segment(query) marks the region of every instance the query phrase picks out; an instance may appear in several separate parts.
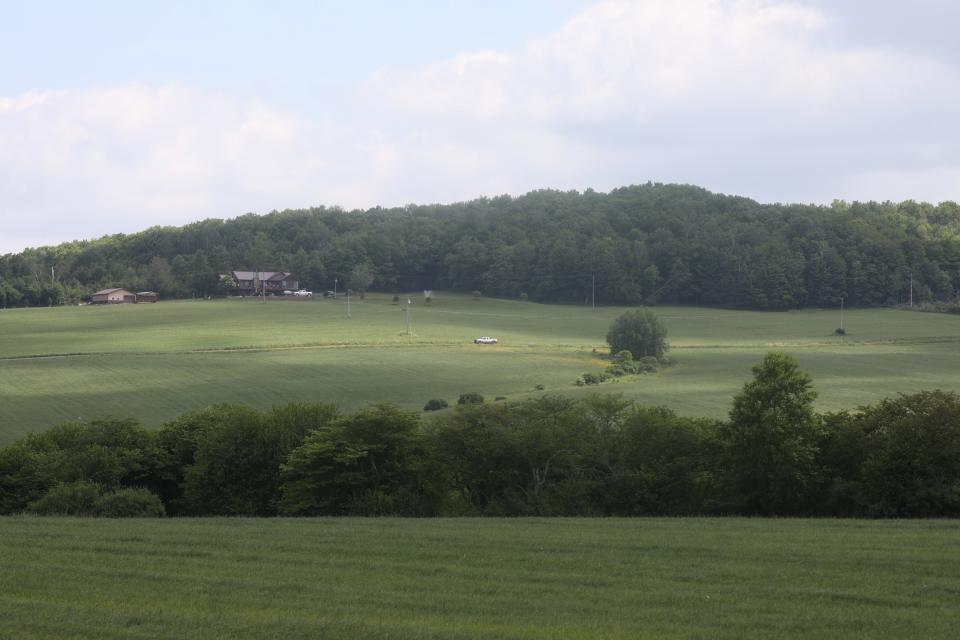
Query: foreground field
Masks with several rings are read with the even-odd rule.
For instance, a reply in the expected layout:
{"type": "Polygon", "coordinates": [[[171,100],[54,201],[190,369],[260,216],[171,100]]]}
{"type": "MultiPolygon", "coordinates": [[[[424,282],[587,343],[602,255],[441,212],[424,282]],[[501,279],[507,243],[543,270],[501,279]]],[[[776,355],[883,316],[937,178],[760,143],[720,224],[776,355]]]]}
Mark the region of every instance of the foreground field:
{"type": "Polygon", "coordinates": [[[3,518],[0,529],[0,638],[615,638],[662,637],[705,638],[956,638],[960,632],[960,551],[960,522],[700,519],[403,520],[399,519],[207,520],[110,521],[85,519],[3,518]]]}
{"type": "Polygon", "coordinates": [[[416,299],[412,314],[412,335],[407,335],[403,310],[384,295],[353,302],[349,319],[344,300],[267,301],[241,300],[164,302],[156,305],[10,310],[0,312],[0,444],[66,420],[110,415],[138,417],[146,425],[157,425],[185,411],[220,402],[240,402],[264,408],[285,401],[330,401],[348,410],[383,400],[418,409],[432,397],[454,401],[461,391],[477,391],[487,396],[524,397],[541,385],[550,393],[581,394],[596,390],[619,392],[642,403],[667,405],[682,413],[718,417],[725,415],[731,398],[750,375],[750,368],[770,349],[789,350],[814,377],[820,410],[851,407],[893,394],[935,388],[960,390],[960,317],[891,310],[857,310],[846,313],[847,338],[833,336],[840,315],[832,310],[770,313],[663,307],[655,309],[665,320],[677,365],[656,375],[585,389],[571,384],[580,374],[603,367],[591,350],[604,351],[606,329],[623,308],[587,308],[439,295],[429,308],[416,299]],[[471,344],[478,335],[495,335],[501,344],[491,347],[471,344]]]}

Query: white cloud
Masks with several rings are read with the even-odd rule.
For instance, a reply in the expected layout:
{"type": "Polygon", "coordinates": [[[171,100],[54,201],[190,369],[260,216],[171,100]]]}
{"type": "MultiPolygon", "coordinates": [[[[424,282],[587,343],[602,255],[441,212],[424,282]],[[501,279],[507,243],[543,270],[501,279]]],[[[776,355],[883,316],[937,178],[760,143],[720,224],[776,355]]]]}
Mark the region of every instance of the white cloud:
{"type": "Polygon", "coordinates": [[[0,99],[0,252],[37,242],[84,237],[215,216],[317,204],[352,206],[444,201],[545,187],[602,189],[649,180],[692,182],[721,191],[776,201],[850,199],[960,199],[960,182],[953,154],[960,142],[955,116],[960,105],[960,72],[945,61],[893,49],[845,46],[834,37],[830,14],[795,1],[626,0],[602,2],[580,13],[557,32],[514,51],[471,51],[418,69],[384,71],[364,84],[349,113],[310,117],[287,113],[270,105],[198,89],[136,85],[33,93],[0,99]]]}
{"type": "MultiPolygon", "coordinates": [[[[574,184],[607,187],[649,179],[693,181],[716,189],[775,200],[831,200],[831,193],[856,191],[861,199],[888,197],[887,184],[864,182],[865,173],[895,170],[903,163],[935,180],[960,138],[952,115],[960,104],[960,73],[938,60],[892,49],[842,47],[832,37],[830,16],[799,3],[703,0],[606,1],[581,13],[558,32],[513,53],[466,54],[413,71],[381,74],[370,83],[369,94],[385,100],[423,129],[442,132],[462,148],[481,149],[508,159],[511,149],[489,141],[537,131],[557,141],[541,154],[517,165],[520,175],[547,176],[560,159],[580,159],[585,148],[589,159],[568,175],[558,174],[555,186],[574,184]]],[[[913,194],[929,198],[960,187],[913,194]]]]}
{"type": "Polygon", "coordinates": [[[354,196],[349,190],[366,168],[360,144],[348,129],[297,118],[262,105],[204,91],[175,87],[126,86],[79,91],[32,94],[0,102],[0,175],[3,197],[0,201],[0,217],[6,225],[5,241],[12,249],[17,239],[90,237],[104,233],[138,229],[151,224],[181,223],[207,216],[230,216],[249,211],[336,201],[354,196]]]}

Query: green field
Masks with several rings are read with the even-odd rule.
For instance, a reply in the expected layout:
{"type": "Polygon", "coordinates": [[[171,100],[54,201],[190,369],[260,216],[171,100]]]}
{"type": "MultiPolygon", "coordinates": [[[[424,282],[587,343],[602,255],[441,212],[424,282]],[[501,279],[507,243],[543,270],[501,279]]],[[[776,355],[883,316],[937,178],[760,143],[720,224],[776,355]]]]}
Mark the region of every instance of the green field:
{"type": "Polygon", "coordinates": [[[66,420],[107,415],[132,416],[153,427],[185,411],[220,402],[240,402],[261,407],[294,400],[334,402],[346,410],[385,400],[415,409],[434,396],[452,401],[464,390],[516,398],[532,394],[539,383],[548,392],[580,394],[596,390],[620,392],[642,403],[668,405],[683,414],[725,416],[731,397],[750,375],[750,367],[770,349],[791,351],[814,378],[820,410],[852,407],[900,392],[937,388],[960,390],[960,317],[884,309],[847,311],[847,338],[832,335],[840,320],[837,311],[749,312],[679,307],[656,307],[666,323],[676,365],[658,374],[582,389],[571,384],[580,374],[603,368],[591,349],[604,351],[607,326],[623,309],[538,304],[440,294],[429,308],[414,297],[411,336],[406,335],[403,311],[386,296],[374,295],[352,304],[348,320],[345,300],[231,300],[164,302],[154,305],[0,310],[0,444],[66,420]],[[473,337],[490,334],[501,340],[497,347],[472,345],[473,337]]]}
{"type": "Polygon", "coordinates": [[[0,638],[328,638],[757,638],[956,638],[960,633],[960,521],[745,520],[741,519],[305,519],[107,520],[103,519],[0,518],[0,638]]]}

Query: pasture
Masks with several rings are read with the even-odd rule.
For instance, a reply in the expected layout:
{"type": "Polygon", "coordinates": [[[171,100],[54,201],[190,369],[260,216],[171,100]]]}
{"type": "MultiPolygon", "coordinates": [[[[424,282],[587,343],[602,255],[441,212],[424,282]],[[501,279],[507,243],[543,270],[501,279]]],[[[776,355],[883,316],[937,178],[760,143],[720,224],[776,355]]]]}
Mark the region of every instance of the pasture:
{"type": "Polygon", "coordinates": [[[230,300],[162,302],[156,305],[0,310],[0,444],[63,421],[109,415],[136,418],[153,427],[186,411],[222,402],[239,402],[263,408],[288,401],[330,401],[347,410],[385,400],[415,410],[434,397],[453,403],[461,392],[478,391],[491,400],[496,396],[519,398],[542,392],[574,394],[615,391],[643,403],[668,406],[683,414],[722,417],[755,363],[771,348],[791,352],[814,378],[820,410],[851,407],[901,392],[938,388],[960,390],[960,316],[880,309],[846,311],[847,337],[834,336],[840,313],[820,310],[772,313],[677,307],[654,308],[666,323],[676,365],[659,373],[580,389],[572,384],[581,373],[601,370],[605,363],[591,351],[605,352],[605,330],[623,308],[549,305],[438,294],[429,307],[415,296],[411,316],[412,335],[407,335],[403,309],[383,294],[352,301],[348,319],[345,300],[230,300]],[[501,341],[495,346],[472,345],[473,337],[492,334],[501,341]]]}
{"type": "Polygon", "coordinates": [[[0,638],[36,639],[127,638],[504,638],[632,639],[637,638],[956,638],[960,632],[960,555],[957,548],[960,525],[957,521],[883,521],[728,519],[225,519],[115,520],[12,517],[0,521],[0,638]]]}

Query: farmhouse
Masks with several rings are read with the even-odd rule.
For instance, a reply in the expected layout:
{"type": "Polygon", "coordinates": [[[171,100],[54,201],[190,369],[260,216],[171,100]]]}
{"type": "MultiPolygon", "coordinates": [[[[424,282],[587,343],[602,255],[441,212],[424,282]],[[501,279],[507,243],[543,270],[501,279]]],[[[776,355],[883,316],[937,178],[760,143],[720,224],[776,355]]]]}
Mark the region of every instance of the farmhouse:
{"type": "Polygon", "coordinates": [[[272,271],[233,271],[229,274],[237,285],[230,292],[235,295],[258,295],[262,292],[268,295],[274,294],[283,295],[284,291],[295,291],[299,289],[299,283],[292,273],[272,271]]]}
{"type": "Polygon", "coordinates": [[[138,297],[132,292],[122,288],[108,288],[97,292],[92,295],[91,304],[106,304],[135,303],[138,297]]]}
{"type": "Polygon", "coordinates": [[[153,291],[144,291],[136,293],[136,303],[154,303],[158,301],[158,293],[153,291]]]}

